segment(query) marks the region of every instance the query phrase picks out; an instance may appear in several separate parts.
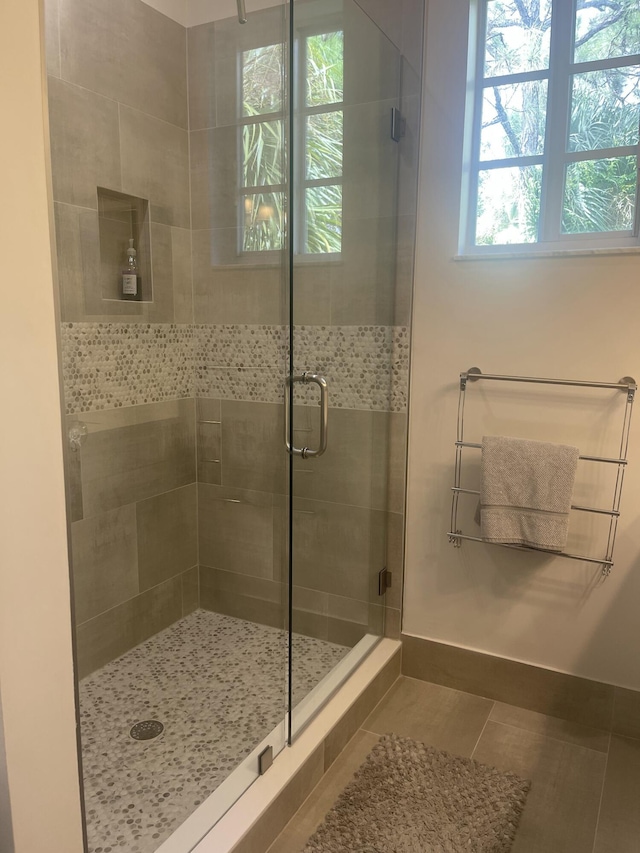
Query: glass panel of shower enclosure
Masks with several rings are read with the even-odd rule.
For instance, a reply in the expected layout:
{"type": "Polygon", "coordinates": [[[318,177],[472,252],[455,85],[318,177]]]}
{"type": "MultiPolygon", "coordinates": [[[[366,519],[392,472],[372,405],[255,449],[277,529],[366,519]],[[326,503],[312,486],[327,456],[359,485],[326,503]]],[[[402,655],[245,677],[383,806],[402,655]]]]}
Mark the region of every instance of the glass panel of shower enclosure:
{"type": "Polygon", "coordinates": [[[141,852],[190,849],[259,774],[258,754],[269,745],[277,753],[286,737],[288,628],[288,517],[289,459],[284,447],[283,387],[288,370],[289,275],[284,234],[286,219],[287,3],[253,13],[242,27],[237,18],[215,19],[221,4],[200,2],[201,19],[187,27],[140,0],[45,0],[47,62],[67,447],[66,474],[72,564],[74,628],[88,851],[119,849],[141,852]]]}
{"type": "Polygon", "coordinates": [[[294,377],[290,433],[294,462],[292,498],[292,729],[294,735],[384,633],[384,598],[380,575],[386,565],[389,504],[388,471],[393,412],[392,388],[395,323],[398,145],[391,137],[391,110],[399,106],[401,53],[354,0],[315,0],[294,3],[293,100],[293,371],[294,377]],[[311,649],[330,667],[320,682],[311,676],[311,649]]]}

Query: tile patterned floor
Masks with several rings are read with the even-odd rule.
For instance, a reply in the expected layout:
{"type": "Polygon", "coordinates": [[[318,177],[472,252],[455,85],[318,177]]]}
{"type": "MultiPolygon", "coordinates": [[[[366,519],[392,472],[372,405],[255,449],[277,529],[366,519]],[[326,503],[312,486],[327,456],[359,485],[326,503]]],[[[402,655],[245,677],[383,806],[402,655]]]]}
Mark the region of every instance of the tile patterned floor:
{"type": "MultiPolygon", "coordinates": [[[[200,609],[81,681],[80,687],[81,726],[89,845],[89,853],[152,853],[285,716],[286,635],[282,631],[200,609]],[[156,719],[165,725],[164,733],[152,740],[136,741],[128,734],[136,721],[156,719]]],[[[294,704],[306,695],[350,649],[345,647],[295,634],[294,639],[294,704]]]]}
{"type": "Polygon", "coordinates": [[[532,785],[511,853],[640,853],[640,741],[614,735],[429,683],[403,677],[397,681],[329,769],[325,776],[270,848],[268,853],[299,853],[382,733],[394,732],[531,779],[532,785]]]}

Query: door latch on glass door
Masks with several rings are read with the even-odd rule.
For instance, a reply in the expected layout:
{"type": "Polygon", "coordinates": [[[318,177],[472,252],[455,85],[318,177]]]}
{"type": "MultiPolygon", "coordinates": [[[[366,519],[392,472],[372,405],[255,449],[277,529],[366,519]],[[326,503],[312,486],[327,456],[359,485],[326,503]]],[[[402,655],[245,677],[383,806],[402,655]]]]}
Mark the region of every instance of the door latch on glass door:
{"type": "Polygon", "coordinates": [[[321,456],[327,450],[328,428],[328,391],[326,379],[318,374],[304,372],[299,375],[290,376],[286,379],[285,390],[285,444],[288,452],[292,455],[300,456],[305,459],[321,456]],[[304,385],[315,384],[320,388],[320,433],[319,446],[316,450],[308,447],[297,448],[293,445],[291,427],[291,412],[294,383],[300,383],[304,385]]]}

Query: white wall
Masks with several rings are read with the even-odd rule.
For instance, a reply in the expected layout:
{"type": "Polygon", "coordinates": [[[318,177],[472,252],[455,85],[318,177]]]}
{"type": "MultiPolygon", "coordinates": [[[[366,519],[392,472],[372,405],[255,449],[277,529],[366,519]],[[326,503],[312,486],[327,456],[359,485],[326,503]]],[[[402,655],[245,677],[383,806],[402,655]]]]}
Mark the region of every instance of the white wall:
{"type": "MultiPolygon", "coordinates": [[[[473,542],[455,550],[447,541],[454,454],[459,372],[477,364],[484,372],[615,381],[629,373],[640,380],[640,255],[526,260],[456,262],[465,85],[468,0],[430,0],[427,30],[423,145],[414,318],[410,432],[407,562],[403,632],[640,690],[640,637],[637,626],[640,603],[640,411],[633,427],[613,574],[603,585],[593,586],[598,570],[583,563],[514,552],[473,542]]],[[[466,404],[470,419],[466,439],[479,442],[483,431],[576,443],[584,453],[617,452],[620,426],[620,393],[557,395],[524,386],[497,386],[473,386],[466,404]]],[[[593,516],[579,518],[572,513],[572,544],[601,556],[605,545],[593,516]]],[[[610,472],[583,469],[580,497],[605,507],[610,495],[610,472]]],[[[476,536],[470,503],[463,530],[476,536]]],[[[467,450],[472,481],[477,475],[477,457],[467,450]]]]}
{"type": "Polygon", "coordinates": [[[77,853],[82,850],[71,643],[71,625],[57,360],[43,110],[44,98],[41,67],[40,10],[38,0],[2,0],[0,7],[0,98],[4,118],[0,144],[0,239],[1,274],[0,392],[4,410],[0,423],[0,682],[6,764],[16,853],[54,851],[77,853]]]}

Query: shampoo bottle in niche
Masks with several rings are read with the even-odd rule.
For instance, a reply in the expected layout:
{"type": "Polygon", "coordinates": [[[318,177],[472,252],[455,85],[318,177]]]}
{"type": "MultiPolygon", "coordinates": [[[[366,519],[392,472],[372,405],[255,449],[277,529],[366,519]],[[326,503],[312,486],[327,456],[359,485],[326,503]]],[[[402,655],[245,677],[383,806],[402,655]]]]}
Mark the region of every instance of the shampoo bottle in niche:
{"type": "Polygon", "coordinates": [[[137,253],[134,247],[134,241],[132,237],[129,241],[129,246],[126,252],[126,263],[122,270],[122,278],[121,291],[122,299],[127,300],[140,300],[141,296],[140,291],[140,279],[138,275],[137,260],[137,253]]]}

